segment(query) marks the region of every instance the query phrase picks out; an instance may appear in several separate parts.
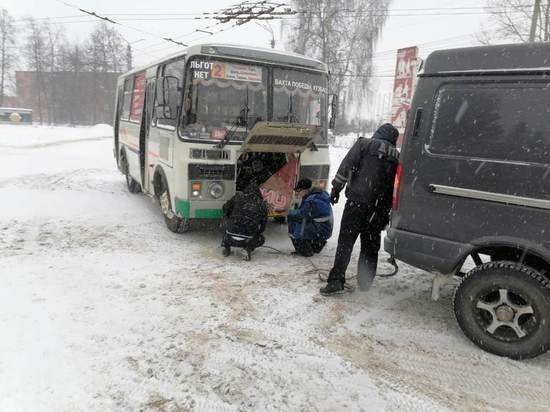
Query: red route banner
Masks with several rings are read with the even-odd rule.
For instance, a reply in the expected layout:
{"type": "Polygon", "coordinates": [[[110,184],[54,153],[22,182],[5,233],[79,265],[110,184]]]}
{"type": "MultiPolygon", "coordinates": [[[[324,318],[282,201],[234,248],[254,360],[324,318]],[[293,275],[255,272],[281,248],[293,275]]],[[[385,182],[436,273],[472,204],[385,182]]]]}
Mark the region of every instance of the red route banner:
{"type": "Polygon", "coordinates": [[[396,65],[391,114],[391,123],[399,130],[400,134],[397,146],[401,146],[407,119],[407,113],[411,106],[416,77],[418,49],[417,47],[398,49],[396,65]]]}
{"type": "Polygon", "coordinates": [[[145,73],[141,73],[136,75],[134,81],[134,87],[130,115],[130,119],[134,121],[141,121],[142,107],[143,109],[144,101],[145,77],[145,73]]]}

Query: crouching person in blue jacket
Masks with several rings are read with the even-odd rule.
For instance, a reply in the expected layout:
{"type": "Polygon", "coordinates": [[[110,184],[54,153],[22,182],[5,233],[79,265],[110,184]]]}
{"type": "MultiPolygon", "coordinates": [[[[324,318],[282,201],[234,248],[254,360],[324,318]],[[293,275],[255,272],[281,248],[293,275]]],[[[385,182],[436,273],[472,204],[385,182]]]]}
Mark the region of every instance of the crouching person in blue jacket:
{"type": "Polygon", "coordinates": [[[312,187],[312,181],[309,179],[302,179],[297,184],[295,188],[296,197],[301,198],[301,203],[298,209],[290,210],[287,218],[288,222],[289,234],[296,251],[295,254],[308,257],[320,252],[326,244],[327,240],[331,237],[333,228],[333,217],[329,194],[321,189],[312,187]]]}

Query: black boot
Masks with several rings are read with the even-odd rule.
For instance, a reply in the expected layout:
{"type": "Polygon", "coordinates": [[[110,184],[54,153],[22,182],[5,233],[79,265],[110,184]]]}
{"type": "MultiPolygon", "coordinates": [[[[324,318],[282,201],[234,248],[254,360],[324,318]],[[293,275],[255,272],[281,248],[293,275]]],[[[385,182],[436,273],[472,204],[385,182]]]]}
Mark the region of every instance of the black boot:
{"type": "Polygon", "coordinates": [[[312,243],[312,249],[313,253],[317,254],[320,253],[327,243],[326,240],[317,240],[312,243]]]}
{"type": "Polygon", "coordinates": [[[251,250],[247,249],[243,249],[242,253],[242,257],[244,261],[250,261],[251,259],[251,250]]]}
{"type": "Polygon", "coordinates": [[[331,280],[329,281],[328,281],[326,286],[320,289],[320,293],[321,295],[328,296],[340,294],[344,293],[344,281],[340,280],[331,280]]]}
{"type": "Polygon", "coordinates": [[[231,253],[231,248],[228,246],[224,246],[222,252],[222,253],[224,257],[228,257],[231,253]]]}
{"type": "Polygon", "coordinates": [[[294,246],[296,251],[291,254],[296,255],[298,255],[306,257],[311,257],[314,253],[311,246],[311,241],[305,240],[300,240],[291,238],[293,245],[294,246]]]}

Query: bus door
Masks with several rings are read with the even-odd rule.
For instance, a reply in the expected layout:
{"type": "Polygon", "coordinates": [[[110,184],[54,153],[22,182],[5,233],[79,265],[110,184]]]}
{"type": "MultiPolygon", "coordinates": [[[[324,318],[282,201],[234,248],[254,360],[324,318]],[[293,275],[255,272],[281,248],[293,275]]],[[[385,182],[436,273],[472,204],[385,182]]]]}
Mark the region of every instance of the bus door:
{"type": "MultiPolygon", "coordinates": [[[[247,136],[241,148],[242,156],[249,156],[251,160],[252,171],[256,170],[261,177],[259,180],[264,181],[260,188],[265,201],[268,205],[270,216],[277,216],[286,215],[293,199],[293,191],[299,171],[300,154],[308,147],[321,132],[321,126],[286,123],[282,122],[258,122],[247,136]],[[256,161],[257,166],[253,165],[256,161]]],[[[236,187],[243,186],[243,182],[236,182],[236,187]]],[[[237,176],[242,176],[242,173],[237,173],[237,176]]]]}
{"type": "Polygon", "coordinates": [[[152,160],[150,155],[151,149],[149,146],[149,142],[151,131],[151,126],[153,114],[155,91],[155,79],[147,79],[145,90],[144,104],[142,118],[142,129],[140,133],[140,162],[142,181],[142,187],[145,193],[149,193],[150,191],[151,175],[155,164],[152,160]]]}

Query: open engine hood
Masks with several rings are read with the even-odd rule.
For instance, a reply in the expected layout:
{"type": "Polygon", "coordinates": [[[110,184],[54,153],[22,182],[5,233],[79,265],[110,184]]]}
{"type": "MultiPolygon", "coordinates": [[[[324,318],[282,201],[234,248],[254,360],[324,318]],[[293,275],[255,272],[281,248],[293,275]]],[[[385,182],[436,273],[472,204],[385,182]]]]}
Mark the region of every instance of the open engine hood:
{"type": "Polygon", "coordinates": [[[241,148],[241,152],[260,152],[283,153],[300,153],[304,151],[316,137],[320,135],[321,131],[321,126],[281,122],[257,122],[244,141],[241,148]]]}

